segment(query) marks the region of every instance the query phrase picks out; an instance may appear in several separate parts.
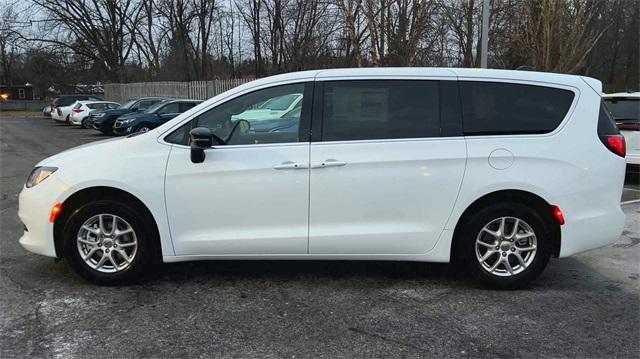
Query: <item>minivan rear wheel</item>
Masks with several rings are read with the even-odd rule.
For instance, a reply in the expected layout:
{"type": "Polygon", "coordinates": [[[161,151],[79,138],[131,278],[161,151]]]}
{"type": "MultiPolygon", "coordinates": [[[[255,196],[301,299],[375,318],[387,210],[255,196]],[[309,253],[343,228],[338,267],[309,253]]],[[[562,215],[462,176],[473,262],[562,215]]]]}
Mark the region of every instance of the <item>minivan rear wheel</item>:
{"type": "Polygon", "coordinates": [[[99,200],[87,204],[76,210],[66,223],[63,233],[66,257],[76,272],[89,281],[100,284],[123,284],[142,279],[153,263],[154,255],[154,233],[149,230],[149,223],[140,215],[136,209],[123,203],[107,200],[99,200]]]}
{"type": "Polygon", "coordinates": [[[552,241],[548,225],[535,210],[522,204],[513,202],[493,204],[475,213],[462,228],[462,246],[464,262],[471,273],[476,279],[492,288],[505,289],[516,289],[527,285],[542,273],[548,262],[551,255],[552,241]]]}

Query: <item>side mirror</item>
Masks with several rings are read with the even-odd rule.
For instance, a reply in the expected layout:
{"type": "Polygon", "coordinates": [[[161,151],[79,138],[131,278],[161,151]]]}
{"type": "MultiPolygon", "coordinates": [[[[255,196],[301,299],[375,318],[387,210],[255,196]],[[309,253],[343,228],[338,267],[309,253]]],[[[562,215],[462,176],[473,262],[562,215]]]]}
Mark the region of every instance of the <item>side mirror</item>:
{"type": "Polygon", "coordinates": [[[134,107],[132,108],[131,109],[132,112],[137,112],[138,110],[138,108],[136,107],[134,107]]]}
{"type": "Polygon", "coordinates": [[[191,153],[190,156],[192,163],[202,163],[205,158],[205,149],[212,147],[213,143],[214,136],[209,128],[203,127],[198,127],[193,129],[189,132],[191,153]]]}

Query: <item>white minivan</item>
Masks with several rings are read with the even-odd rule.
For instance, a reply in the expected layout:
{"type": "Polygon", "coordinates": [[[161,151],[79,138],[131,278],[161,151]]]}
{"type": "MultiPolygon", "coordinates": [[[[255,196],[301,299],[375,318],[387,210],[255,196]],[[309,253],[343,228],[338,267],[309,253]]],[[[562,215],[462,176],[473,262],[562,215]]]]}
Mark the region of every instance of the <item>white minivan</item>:
{"type": "Polygon", "coordinates": [[[625,142],[601,102],[601,82],[587,77],[522,71],[431,68],[374,68],[305,71],[263,78],[222,93],[149,132],[77,147],[41,161],[32,172],[19,198],[19,216],[26,227],[19,243],[30,252],[66,259],[83,277],[98,283],[119,283],[138,278],[156,263],[214,259],[375,260],[454,262],[464,266],[480,281],[494,288],[515,288],[528,283],[541,273],[551,256],[563,257],[608,244],[620,236],[625,218],[620,206],[625,170],[625,142]],[[301,111],[291,116],[251,122],[233,116],[287,94],[303,94],[301,111]]]}

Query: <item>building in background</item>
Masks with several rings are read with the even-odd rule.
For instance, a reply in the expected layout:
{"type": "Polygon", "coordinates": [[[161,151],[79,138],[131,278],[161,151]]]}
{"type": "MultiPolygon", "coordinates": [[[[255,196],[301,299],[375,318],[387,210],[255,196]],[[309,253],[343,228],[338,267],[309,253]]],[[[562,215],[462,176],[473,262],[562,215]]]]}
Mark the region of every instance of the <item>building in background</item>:
{"type": "Polygon", "coordinates": [[[35,100],[33,86],[27,83],[23,85],[14,85],[10,86],[6,85],[0,85],[0,97],[3,101],[12,100],[35,100]]]}

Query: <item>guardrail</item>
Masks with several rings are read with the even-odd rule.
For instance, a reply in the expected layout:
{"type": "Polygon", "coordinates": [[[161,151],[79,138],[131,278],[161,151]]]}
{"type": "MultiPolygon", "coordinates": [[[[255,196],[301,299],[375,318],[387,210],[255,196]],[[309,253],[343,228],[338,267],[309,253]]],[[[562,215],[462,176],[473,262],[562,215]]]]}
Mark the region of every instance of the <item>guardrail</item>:
{"type": "Polygon", "coordinates": [[[253,80],[254,79],[228,79],[224,80],[179,82],[174,81],[130,83],[124,84],[118,83],[104,84],[104,97],[109,100],[116,101],[121,103],[127,100],[135,97],[150,96],[159,96],[177,98],[184,98],[205,100],[230,89],[253,80]]]}

